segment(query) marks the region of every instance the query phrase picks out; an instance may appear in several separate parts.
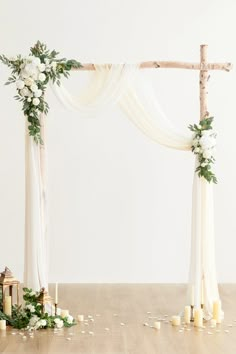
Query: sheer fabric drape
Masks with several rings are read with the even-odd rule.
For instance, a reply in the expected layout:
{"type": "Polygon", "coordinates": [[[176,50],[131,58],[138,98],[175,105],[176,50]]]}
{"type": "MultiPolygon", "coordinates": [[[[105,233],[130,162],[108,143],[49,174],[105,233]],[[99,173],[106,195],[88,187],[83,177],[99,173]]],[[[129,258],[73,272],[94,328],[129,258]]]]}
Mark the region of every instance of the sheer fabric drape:
{"type": "MultiPolygon", "coordinates": [[[[62,103],[69,108],[78,111],[81,116],[85,115],[94,115],[109,104],[114,104],[118,103],[127,116],[137,128],[141,130],[144,134],[154,141],[167,147],[180,150],[191,150],[191,136],[179,132],[166,117],[162,111],[155,93],[150,83],[141,76],[138,65],[124,64],[110,65],[96,65],[96,69],[92,75],[90,81],[81,94],[77,97],[70,94],[66,88],[62,86],[61,87],[53,86],[53,91],[62,103]]],[[[190,303],[191,291],[194,289],[195,306],[200,307],[201,302],[202,284],[203,287],[206,316],[211,316],[212,308],[212,302],[219,298],[215,267],[213,204],[212,186],[194,173],[193,192],[191,253],[188,298],[188,303],[190,303]]],[[[38,155],[34,157],[39,159],[38,155]]]]}
{"type": "Polygon", "coordinates": [[[27,124],[26,123],[25,136],[25,178],[26,182],[25,191],[25,251],[24,274],[24,285],[37,291],[38,290],[43,287],[48,288],[48,247],[47,224],[47,200],[46,165],[46,145],[44,131],[44,121],[45,117],[42,114],[40,118],[41,126],[41,135],[45,145],[36,144],[31,136],[29,136],[27,124]]]}

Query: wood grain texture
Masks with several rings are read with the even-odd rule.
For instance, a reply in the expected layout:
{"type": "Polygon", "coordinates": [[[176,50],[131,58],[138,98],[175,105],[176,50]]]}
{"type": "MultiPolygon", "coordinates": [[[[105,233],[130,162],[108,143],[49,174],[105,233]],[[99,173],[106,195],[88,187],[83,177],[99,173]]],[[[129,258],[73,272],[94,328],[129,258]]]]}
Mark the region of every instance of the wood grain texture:
{"type": "Polygon", "coordinates": [[[40,354],[44,353],[51,354],[61,353],[94,354],[213,354],[236,354],[236,349],[236,301],[236,285],[228,285],[220,286],[220,292],[225,313],[225,321],[218,327],[222,330],[218,334],[214,329],[206,328],[200,333],[196,328],[188,331],[179,332],[179,328],[174,328],[168,323],[162,322],[160,331],[142,325],[145,321],[151,324],[157,319],[149,319],[149,317],[163,317],[168,314],[170,316],[179,312],[185,304],[186,285],[139,284],[59,284],[59,306],[65,309],[69,308],[72,315],[82,314],[93,316],[95,322],[87,321],[88,325],[80,324],[69,329],[65,329],[56,333],[52,330],[45,330],[37,331],[32,339],[27,335],[26,339],[15,330],[9,328],[6,332],[0,331],[0,353],[8,354],[19,353],[40,354]],[[208,331],[214,332],[209,336],[208,331]],[[229,333],[224,332],[225,328],[229,333]],[[228,327],[229,323],[233,327],[228,327]],[[109,327],[109,331],[104,329],[109,327]],[[88,333],[92,331],[94,335],[88,333]],[[67,338],[72,338],[68,342],[67,338]],[[121,326],[122,321],[125,325],[121,326]]]}
{"type": "Polygon", "coordinates": [[[207,88],[208,77],[207,58],[207,52],[208,46],[206,45],[201,45],[200,50],[200,54],[201,66],[199,83],[200,89],[200,119],[202,120],[208,116],[209,114],[207,108],[207,97],[208,93],[207,88]]]}
{"type": "MultiPolygon", "coordinates": [[[[203,66],[199,63],[182,62],[174,61],[146,61],[148,62],[144,62],[140,63],[140,69],[149,69],[153,68],[160,69],[177,69],[198,70],[204,69],[211,70],[217,70],[230,71],[232,68],[232,64],[228,62],[226,63],[208,63],[207,66],[203,66]]],[[[71,70],[76,71],[94,71],[95,69],[95,64],[91,63],[84,63],[81,68],[74,68],[71,70]]],[[[106,65],[110,66],[113,64],[108,64],[106,65]]]]}

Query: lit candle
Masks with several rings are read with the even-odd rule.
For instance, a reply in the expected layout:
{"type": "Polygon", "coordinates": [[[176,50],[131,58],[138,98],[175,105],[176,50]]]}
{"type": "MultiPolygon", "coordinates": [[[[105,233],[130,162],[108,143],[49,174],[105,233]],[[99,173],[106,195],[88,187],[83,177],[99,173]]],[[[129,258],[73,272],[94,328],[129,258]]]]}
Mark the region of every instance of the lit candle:
{"type": "Polygon", "coordinates": [[[55,286],[55,304],[58,304],[58,283],[56,283],[55,286]]]}
{"type": "Polygon", "coordinates": [[[191,316],[191,307],[189,306],[185,306],[184,313],[184,322],[187,324],[191,323],[190,322],[191,316]]]}
{"type": "Polygon", "coordinates": [[[161,326],[161,322],[157,321],[158,322],[154,322],[154,328],[158,330],[160,330],[161,326]]]}
{"type": "Polygon", "coordinates": [[[12,300],[11,296],[7,296],[6,294],[4,301],[4,304],[3,311],[7,316],[11,317],[12,313],[12,300]]]}
{"type": "Polygon", "coordinates": [[[172,325],[175,326],[180,326],[181,322],[181,320],[180,316],[172,316],[172,325]]]}
{"type": "Polygon", "coordinates": [[[63,318],[70,316],[69,315],[69,310],[61,310],[61,312],[60,316],[63,318]]]}
{"type": "Polygon", "coordinates": [[[84,315],[78,315],[78,317],[77,317],[79,322],[83,322],[84,320],[84,315]]]}
{"type": "Polygon", "coordinates": [[[202,327],[203,325],[203,313],[202,309],[195,309],[194,316],[194,325],[197,327],[202,327]]]}
{"type": "Polygon", "coordinates": [[[191,306],[194,306],[194,287],[192,284],[191,289],[191,304],[190,302],[191,306]]]}
{"type": "Polygon", "coordinates": [[[6,330],[6,320],[0,320],[0,330],[6,330]]]}
{"type": "Polygon", "coordinates": [[[216,321],[216,323],[221,323],[221,301],[219,300],[215,301],[213,303],[213,319],[217,320],[216,321]]]}

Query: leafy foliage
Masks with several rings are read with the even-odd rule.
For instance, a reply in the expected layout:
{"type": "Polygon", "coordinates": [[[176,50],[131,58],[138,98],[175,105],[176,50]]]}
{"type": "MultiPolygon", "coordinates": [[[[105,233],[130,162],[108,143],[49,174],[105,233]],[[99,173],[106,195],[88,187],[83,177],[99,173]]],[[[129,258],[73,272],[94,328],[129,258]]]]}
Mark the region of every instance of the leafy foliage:
{"type": "Polygon", "coordinates": [[[28,127],[29,131],[29,135],[33,137],[36,143],[43,143],[41,136],[40,113],[48,114],[49,106],[45,99],[45,94],[47,87],[47,85],[50,81],[60,86],[60,82],[62,77],[68,78],[72,69],[80,68],[83,66],[79,62],[73,59],[67,60],[66,58],[58,59],[57,57],[59,53],[54,50],[50,51],[44,43],[38,41],[30,50],[30,55],[25,58],[19,55],[15,58],[9,58],[4,55],[0,55],[0,61],[11,69],[11,75],[8,79],[5,85],[16,83],[17,87],[17,93],[14,97],[16,100],[22,103],[22,110],[29,123],[28,127]]]}
{"type": "Polygon", "coordinates": [[[53,316],[43,311],[42,303],[39,303],[39,299],[40,293],[32,291],[32,289],[27,288],[23,288],[24,293],[23,298],[25,302],[25,306],[20,306],[14,305],[12,308],[12,316],[10,317],[4,313],[2,309],[0,311],[0,319],[5,319],[8,323],[15,328],[22,329],[29,329],[52,328],[57,327],[59,322],[61,326],[70,327],[76,324],[74,319],[71,316],[63,318],[60,316],[53,316]]]}

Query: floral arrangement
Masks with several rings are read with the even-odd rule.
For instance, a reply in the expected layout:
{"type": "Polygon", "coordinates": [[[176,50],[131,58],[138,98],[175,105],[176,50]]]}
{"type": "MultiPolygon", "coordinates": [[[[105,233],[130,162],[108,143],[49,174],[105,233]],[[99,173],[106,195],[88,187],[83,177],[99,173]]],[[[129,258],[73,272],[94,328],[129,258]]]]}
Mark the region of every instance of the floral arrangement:
{"type": "Polygon", "coordinates": [[[41,136],[40,125],[40,113],[48,114],[49,106],[45,99],[45,95],[47,84],[51,81],[60,86],[60,80],[62,76],[68,78],[70,70],[73,68],[79,68],[83,66],[75,60],[68,60],[64,58],[60,59],[56,59],[59,53],[54,50],[50,51],[48,50],[46,45],[38,41],[30,50],[30,55],[26,57],[19,55],[16,57],[8,58],[4,55],[0,55],[0,61],[9,67],[12,71],[11,75],[5,85],[16,83],[17,94],[13,97],[23,104],[23,112],[29,123],[29,133],[34,139],[36,143],[43,143],[41,136]]]}
{"type": "Polygon", "coordinates": [[[2,309],[0,309],[0,319],[5,319],[9,324],[15,328],[22,329],[34,330],[44,328],[55,328],[70,327],[76,324],[75,320],[72,316],[62,317],[58,315],[54,316],[49,314],[45,311],[43,311],[43,305],[39,301],[40,292],[35,292],[31,289],[23,288],[24,295],[23,296],[25,303],[24,307],[20,306],[14,305],[12,309],[12,316],[10,317],[3,313],[2,309]]]}
{"type": "Polygon", "coordinates": [[[198,172],[199,177],[203,177],[209,182],[217,183],[217,179],[215,175],[212,171],[212,165],[215,161],[215,157],[214,157],[216,149],[216,133],[212,127],[213,117],[208,117],[202,120],[201,120],[199,124],[190,125],[189,128],[193,133],[193,137],[192,150],[195,155],[198,155],[198,160],[199,164],[196,170],[197,174],[198,172]]]}

